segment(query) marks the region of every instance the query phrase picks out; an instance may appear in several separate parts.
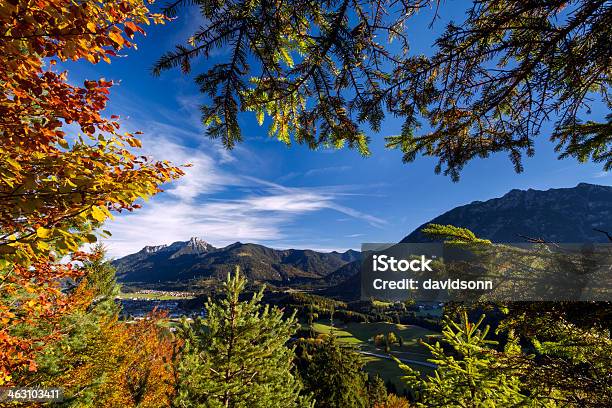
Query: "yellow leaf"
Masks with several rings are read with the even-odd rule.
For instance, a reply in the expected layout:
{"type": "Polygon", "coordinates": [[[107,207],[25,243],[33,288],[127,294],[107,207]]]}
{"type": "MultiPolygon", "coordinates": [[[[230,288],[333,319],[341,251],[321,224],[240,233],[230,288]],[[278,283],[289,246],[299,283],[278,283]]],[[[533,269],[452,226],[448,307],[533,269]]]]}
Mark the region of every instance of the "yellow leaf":
{"type": "Polygon", "coordinates": [[[49,237],[52,231],[43,227],[39,227],[36,231],[36,235],[40,238],[44,239],[49,237]]]}
{"type": "Polygon", "coordinates": [[[127,141],[130,146],[134,147],[138,147],[138,148],[142,147],[142,145],[139,139],[133,138],[128,138],[127,141]]]}
{"type": "Polygon", "coordinates": [[[13,168],[17,170],[21,170],[22,168],[20,164],[15,160],[10,158],[11,157],[8,157],[4,159],[6,162],[10,164],[13,168]]]}
{"type": "Polygon", "coordinates": [[[121,34],[115,31],[110,31],[108,35],[114,42],[121,46],[122,45],[123,45],[125,40],[124,39],[121,35],[121,34]]]}
{"type": "Polygon", "coordinates": [[[86,59],[93,64],[96,64],[97,62],[96,57],[94,55],[90,54],[85,54],[84,57],[86,59]]]}
{"type": "Polygon", "coordinates": [[[94,219],[100,222],[103,222],[107,217],[106,213],[101,209],[97,206],[92,206],[92,209],[91,214],[94,219]]]}

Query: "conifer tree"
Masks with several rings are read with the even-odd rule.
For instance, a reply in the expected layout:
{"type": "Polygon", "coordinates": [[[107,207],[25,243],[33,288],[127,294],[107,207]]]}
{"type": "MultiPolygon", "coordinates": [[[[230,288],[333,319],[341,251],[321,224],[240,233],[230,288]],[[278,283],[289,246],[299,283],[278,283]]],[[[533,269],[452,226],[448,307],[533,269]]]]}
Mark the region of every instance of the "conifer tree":
{"type": "Polygon", "coordinates": [[[367,375],[363,370],[364,363],[359,354],[350,346],[340,344],[333,332],[318,343],[310,343],[304,350],[301,357],[303,363],[301,373],[306,389],[312,392],[316,401],[316,408],[334,408],[338,407],[349,408],[364,408],[369,406],[367,375]]]}
{"type": "MultiPolygon", "coordinates": [[[[525,388],[532,392],[536,390],[551,401],[562,401],[564,406],[577,407],[600,407],[612,405],[612,377],[609,370],[612,365],[612,340],[610,336],[610,323],[611,308],[609,303],[599,302],[518,302],[509,304],[507,316],[501,321],[497,331],[505,333],[509,333],[521,339],[523,344],[527,345],[536,356],[523,365],[525,388]]],[[[501,355],[498,364],[517,367],[516,358],[501,355]]]]}
{"type": "MultiPolygon", "coordinates": [[[[495,354],[496,365],[501,368],[506,367],[521,377],[521,387],[533,397],[537,396],[539,404],[557,404],[572,407],[596,407],[612,405],[612,379],[608,373],[612,362],[612,341],[610,335],[610,319],[612,308],[609,302],[509,302],[493,304],[480,302],[471,306],[502,311],[505,317],[497,323],[496,332],[508,338],[506,350],[495,354]],[[533,359],[521,352],[521,347],[524,352],[534,354],[533,359]]],[[[478,238],[469,230],[448,225],[430,224],[422,231],[432,238],[459,245],[466,245],[472,248],[494,246],[498,252],[502,252],[502,245],[478,238]]],[[[446,305],[447,312],[450,308],[466,310],[466,305],[446,305]]]]}
{"type": "Polygon", "coordinates": [[[246,280],[237,269],[234,275],[229,274],[223,285],[221,296],[215,300],[209,299],[206,305],[207,317],[198,318],[191,324],[184,321],[179,333],[185,343],[178,365],[178,394],[174,405],[181,407],[196,407],[273,408],[308,407],[312,405],[308,397],[300,395],[302,388],[301,382],[293,373],[294,350],[286,345],[297,328],[295,316],[284,320],[282,310],[260,305],[264,290],[255,293],[249,301],[241,301],[240,296],[246,286],[246,280]]]}
{"type": "Polygon", "coordinates": [[[311,147],[356,148],[364,155],[370,155],[368,129],[378,133],[388,113],[404,120],[399,134],[387,137],[387,147],[402,150],[404,162],[412,162],[421,154],[438,160],[435,171],[451,176],[456,182],[466,162],[498,152],[507,153],[517,173],[523,170],[522,157],[534,155],[536,137],[550,137],[560,158],[570,157],[602,164],[604,170],[612,169],[612,124],[610,86],[612,7],[606,0],[548,1],[503,0],[480,0],[465,2],[464,20],[449,22],[441,36],[431,36],[431,53],[414,52],[408,27],[413,27],[413,19],[428,19],[427,8],[431,13],[432,24],[447,12],[446,4],[438,0],[376,0],[365,2],[344,0],[228,1],[196,0],[174,0],[163,11],[172,17],[184,6],[196,6],[202,21],[189,40],[163,55],[154,66],[154,74],[178,66],[185,74],[193,67],[205,67],[194,79],[210,102],[200,108],[208,136],[220,139],[228,149],[243,140],[238,113],[253,110],[260,125],[269,124],[269,135],[287,144],[296,142],[311,147]],[[601,107],[604,115],[589,115],[593,107],[601,107]],[[225,57],[219,60],[218,51],[223,49],[225,57]]]}
{"type": "MultiPolygon", "coordinates": [[[[424,344],[434,356],[430,361],[436,364],[437,368],[434,375],[423,379],[419,372],[400,362],[400,367],[408,373],[403,378],[415,392],[420,406],[435,407],[502,407],[528,405],[530,399],[521,393],[521,384],[518,372],[510,367],[501,367],[496,362],[495,351],[490,347],[497,342],[487,339],[489,327],[480,328],[484,316],[476,323],[469,323],[467,313],[463,312],[460,324],[448,320],[443,332],[443,341],[452,347],[453,353],[448,353],[438,341],[434,345],[424,344]]],[[[519,353],[515,344],[510,343],[506,354],[519,353]]]]}
{"type": "Polygon", "coordinates": [[[387,389],[385,383],[379,375],[368,375],[367,382],[368,404],[369,407],[373,407],[377,405],[385,403],[388,397],[387,389]]]}

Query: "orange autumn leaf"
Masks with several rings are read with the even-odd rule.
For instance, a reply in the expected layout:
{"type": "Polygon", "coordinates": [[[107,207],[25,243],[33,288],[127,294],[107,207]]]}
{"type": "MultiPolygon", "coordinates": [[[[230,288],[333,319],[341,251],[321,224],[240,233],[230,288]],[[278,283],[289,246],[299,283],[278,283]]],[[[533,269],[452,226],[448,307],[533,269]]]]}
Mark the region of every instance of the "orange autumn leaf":
{"type": "Polygon", "coordinates": [[[112,31],[110,32],[109,33],[109,38],[111,39],[120,47],[124,45],[125,41],[120,32],[116,31],[112,31]]]}
{"type": "MultiPolygon", "coordinates": [[[[96,390],[96,402],[98,406],[125,407],[170,407],[175,389],[176,376],[172,362],[180,345],[166,328],[161,327],[160,322],[167,316],[156,312],[132,324],[128,324],[112,319],[105,322],[94,339],[85,363],[70,367],[59,380],[66,389],[77,390],[84,389],[102,376],[105,380],[96,390]]],[[[75,360],[80,361],[83,356],[74,356],[75,360]]]]}
{"type": "Polygon", "coordinates": [[[162,184],[180,176],[182,171],[168,163],[158,163],[137,157],[120,146],[127,141],[137,148],[139,143],[120,133],[116,118],[107,119],[101,114],[108,102],[112,81],[91,79],[80,86],[69,83],[68,72],[56,72],[56,61],[108,61],[122,49],[134,46],[131,39],[122,36],[124,26],[142,34],[139,24],[164,23],[164,17],[150,12],[143,0],[80,2],[68,0],[38,0],[34,2],[7,1],[0,4],[0,24],[3,33],[0,40],[0,261],[0,386],[13,384],[19,373],[37,369],[33,357],[44,347],[63,335],[57,324],[60,317],[84,304],[86,296],[66,294],[58,283],[68,278],[78,278],[82,272],[75,265],[89,256],[78,251],[82,245],[95,240],[95,229],[114,211],[133,210],[136,200],[158,193],[162,184]],[[44,327],[53,329],[40,338],[22,334],[22,327],[44,327]],[[65,124],[76,125],[85,135],[77,136],[65,128],[65,124]],[[66,256],[72,262],[58,262],[66,256]]]}

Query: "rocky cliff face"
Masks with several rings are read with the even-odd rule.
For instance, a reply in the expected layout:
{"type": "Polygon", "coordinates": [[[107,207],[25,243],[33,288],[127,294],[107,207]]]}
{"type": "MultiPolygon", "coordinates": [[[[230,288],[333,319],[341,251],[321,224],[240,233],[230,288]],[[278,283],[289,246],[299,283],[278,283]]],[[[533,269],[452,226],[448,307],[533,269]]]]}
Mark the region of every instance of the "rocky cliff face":
{"type": "Polygon", "coordinates": [[[526,242],[524,236],[560,243],[601,242],[608,242],[606,235],[595,230],[612,231],[612,187],[582,183],[573,188],[550,189],[545,191],[535,190],[512,190],[502,197],[489,200],[483,202],[479,201],[455,208],[425,223],[403,239],[402,242],[425,242],[429,240],[419,230],[428,223],[449,224],[470,229],[479,237],[489,239],[495,242],[526,242]]]}
{"type": "Polygon", "coordinates": [[[213,246],[206,242],[196,237],[193,237],[182,246],[175,252],[171,255],[170,259],[175,259],[180,257],[184,255],[199,255],[208,253],[215,250],[213,246]]]}

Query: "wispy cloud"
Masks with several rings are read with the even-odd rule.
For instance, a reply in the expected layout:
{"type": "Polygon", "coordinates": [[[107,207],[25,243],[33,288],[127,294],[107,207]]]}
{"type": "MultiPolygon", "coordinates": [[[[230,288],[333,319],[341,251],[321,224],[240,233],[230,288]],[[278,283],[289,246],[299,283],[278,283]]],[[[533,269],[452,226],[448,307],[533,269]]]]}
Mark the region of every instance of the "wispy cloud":
{"type": "Polygon", "coordinates": [[[609,176],[610,173],[606,171],[602,171],[595,173],[593,177],[596,178],[603,178],[609,176]]]}
{"type": "Polygon", "coordinates": [[[314,169],[309,170],[303,174],[307,177],[311,176],[324,174],[332,172],[341,172],[350,170],[352,168],[349,166],[333,166],[331,167],[316,168],[314,169]]]}
{"type": "Polygon", "coordinates": [[[278,180],[281,182],[292,180],[299,177],[307,177],[318,176],[323,175],[328,173],[341,172],[347,171],[351,169],[351,166],[332,166],[328,167],[317,168],[311,169],[304,172],[289,172],[288,174],[281,176],[278,180]]]}
{"type": "Polygon", "coordinates": [[[114,235],[105,242],[111,256],[117,257],[138,251],[144,246],[185,240],[192,236],[200,236],[216,245],[225,245],[237,241],[282,241],[285,247],[292,238],[291,224],[302,215],[323,210],[335,211],[373,226],[381,226],[385,224],[384,220],[349,207],[340,203],[354,186],[325,186],[305,188],[290,187],[236,172],[231,161],[227,161],[206,143],[192,147],[184,146],[181,142],[185,139],[193,141],[193,136],[171,125],[152,121],[138,126],[146,132],[143,141],[147,154],[155,158],[169,160],[176,164],[191,163],[191,167],[185,168],[186,176],[167,186],[164,193],[155,197],[134,213],[123,214],[108,222],[106,226],[114,235]],[[182,138],[167,136],[177,134],[182,138]]]}

